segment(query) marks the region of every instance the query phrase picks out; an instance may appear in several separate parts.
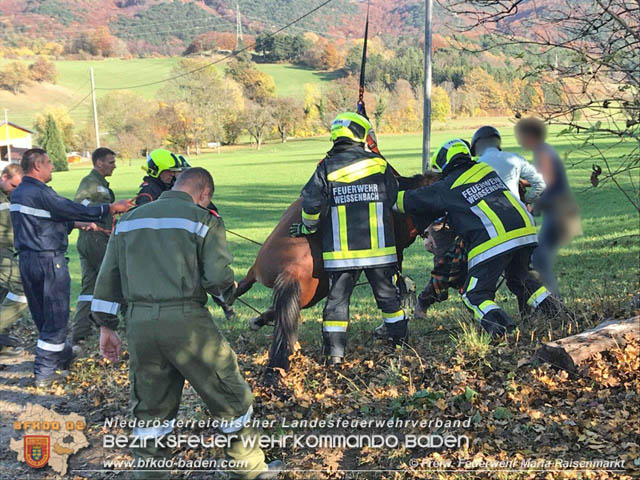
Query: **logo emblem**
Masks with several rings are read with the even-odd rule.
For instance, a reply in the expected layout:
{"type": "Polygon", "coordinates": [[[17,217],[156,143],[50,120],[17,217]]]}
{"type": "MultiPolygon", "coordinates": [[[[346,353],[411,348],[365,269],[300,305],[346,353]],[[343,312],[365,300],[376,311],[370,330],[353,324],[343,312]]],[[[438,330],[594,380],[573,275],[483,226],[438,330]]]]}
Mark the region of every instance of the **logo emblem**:
{"type": "Polygon", "coordinates": [[[25,462],[30,466],[34,468],[39,468],[43,467],[47,464],[50,457],[50,436],[25,435],[23,440],[24,442],[24,454],[25,462]]]}

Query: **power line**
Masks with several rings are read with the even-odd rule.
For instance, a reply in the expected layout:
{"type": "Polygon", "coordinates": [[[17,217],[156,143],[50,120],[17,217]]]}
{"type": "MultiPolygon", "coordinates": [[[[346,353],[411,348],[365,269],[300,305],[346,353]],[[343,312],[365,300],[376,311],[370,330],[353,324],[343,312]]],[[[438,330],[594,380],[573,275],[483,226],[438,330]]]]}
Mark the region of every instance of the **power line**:
{"type": "Polygon", "coordinates": [[[68,111],[68,113],[71,113],[73,111],[83,103],[92,93],[90,90],[89,93],[78,102],[71,108],[68,111]]]}
{"type": "MultiPolygon", "coordinates": [[[[121,90],[125,89],[129,90],[167,82],[173,80],[184,77],[205,69],[229,59],[232,58],[254,46],[255,44],[248,45],[217,60],[183,73],[161,80],[135,85],[124,87],[99,87],[95,90],[121,90]]],[[[275,31],[267,34],[268,37],[272,37],[304,19],[319,10],[333,1],[334,0],[325,0],[324,2],[275,31]]]]}

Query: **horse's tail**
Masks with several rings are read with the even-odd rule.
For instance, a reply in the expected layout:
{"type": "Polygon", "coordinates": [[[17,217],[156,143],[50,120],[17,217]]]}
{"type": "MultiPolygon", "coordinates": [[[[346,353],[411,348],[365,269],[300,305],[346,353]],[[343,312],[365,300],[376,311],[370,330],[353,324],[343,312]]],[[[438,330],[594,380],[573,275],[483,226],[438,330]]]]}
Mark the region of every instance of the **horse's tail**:
{"type": "Polygon", "coordinates": [[[301,287],[297,278],[286,270],[278,275],[275,282],[273,292],[274,321],[275,325],[274,337],[269,356],[269,367],[274,368],[282,368],[288,371],[289,365],[288,357],[293,350],[298,338],[298,321],[300,313],[300,305],[301,287]]]}

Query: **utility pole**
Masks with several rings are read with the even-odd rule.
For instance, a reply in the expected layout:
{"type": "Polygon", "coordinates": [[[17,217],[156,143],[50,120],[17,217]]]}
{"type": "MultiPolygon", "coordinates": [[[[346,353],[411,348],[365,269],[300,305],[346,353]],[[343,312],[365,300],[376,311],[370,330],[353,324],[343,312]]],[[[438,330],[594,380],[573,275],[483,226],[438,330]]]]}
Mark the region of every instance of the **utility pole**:
{"type": "Polygon", "coordinates": [[[10,164],[12,160],[11,155],[10,133],[10,130],[8,120],[8,109],[5,108],[4,111],[5,124],[5,128],[7,143],[7,159],[10,164]]]}
{"type": "Polygon", "coordinates": [[[236,4],[236,14],[237,12],[236,19],[236,51],[239,47],[239,46],[243,40],[242,30],[241,19],[239,4],[236,4]]]}
{"type": "Polygon", "coordinates": [[[431,94],[432,72],[432,0],[425,0],[425,34],[424,57],[424,74],[423,95],[424,99],[423,118],[423,138],[422,161],[423,173],[430,169],[429,159],[430,155],[431,127],[431,94]]]}
{"type": "Polygon", "coordinates": [[[91,89],[93,109],[94,124],[96,140],[96,148],[100,148],[100,140],[98,120],[95,91],[94,72],[93,66],[92,68],[91,66],[90,71],[91,89]]]}

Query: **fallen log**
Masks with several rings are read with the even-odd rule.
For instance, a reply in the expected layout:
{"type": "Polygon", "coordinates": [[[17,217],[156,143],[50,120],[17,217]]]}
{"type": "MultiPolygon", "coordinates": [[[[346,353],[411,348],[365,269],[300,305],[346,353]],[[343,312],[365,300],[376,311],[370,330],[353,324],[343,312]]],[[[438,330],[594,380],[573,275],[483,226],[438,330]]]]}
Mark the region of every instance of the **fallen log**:
{"type": "Polygon", "coordinates": [[[538,359],[573,373],[577,373],[577,367],[598,352],[609,350],[618,346],[623,347],[626,343],[625,336],[640,339],[640,315],[623,320],[608,320],[591,329],[584,332],[555,341],[544,344],[535,354],[538,359]]]}

